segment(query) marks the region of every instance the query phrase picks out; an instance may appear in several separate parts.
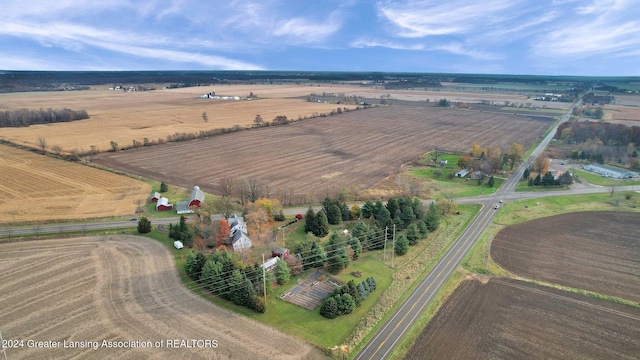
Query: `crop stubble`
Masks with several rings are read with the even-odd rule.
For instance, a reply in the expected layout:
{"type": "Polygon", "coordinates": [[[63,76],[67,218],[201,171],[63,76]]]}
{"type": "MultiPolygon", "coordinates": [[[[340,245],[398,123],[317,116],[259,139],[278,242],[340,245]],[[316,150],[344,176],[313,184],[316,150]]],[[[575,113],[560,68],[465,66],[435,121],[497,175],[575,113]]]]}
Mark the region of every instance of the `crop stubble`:
{"type": "Polygon", "coordinates": [[[288,190],[300,194],[322,194],[329,190],[351,187],[366,189],[399,170],[401,165],[420,156],[436,147],[453,151],[467,151],[473,141],[485,146],[505,148],[516,141],[528,148],[550,124],[551,119],[546,117],[522,116],[511,113],[437,108],[423,104],[414,105],[392,106],[353,111],[330,117],[311,119],[285,126],[255,129],[201,140],[99,155],[95,161],[106,166],[187,187],[198,185],[205,191],[215,193],[220,179],[229,176],[253,178],[268,186],[272,192],[288,190]]]}
{"type": "Polygon", "coordinates": [[[109,358],[130,359],[134,358],[245,359],[320,359],[321,355],[311,345],[252,320],[213,305],[184,287],[177,275],[173,259],[163,245],[150,239],[128,236],[101,236],[99,237],[45,240],[0,244],[0,319],[4,339],[30,339],[40,341],[157,341],[170,339],[189,340],[218,340],[218,348],[189,348],[171,349],[166,347],[145,349],[8,349],[7,354],[10,359],[33,358],[109,358]]]}
{"type": "Polygon", "coordinates": [[[90,218],[129,215],[135,212],[139,200],[143,205],[150,191],[150,186],[140,181],[93,168],[36,154],[0,144],[0,207],[5,210],[0,211],[0,223],[17,223],[24,222],[90,218]]]}

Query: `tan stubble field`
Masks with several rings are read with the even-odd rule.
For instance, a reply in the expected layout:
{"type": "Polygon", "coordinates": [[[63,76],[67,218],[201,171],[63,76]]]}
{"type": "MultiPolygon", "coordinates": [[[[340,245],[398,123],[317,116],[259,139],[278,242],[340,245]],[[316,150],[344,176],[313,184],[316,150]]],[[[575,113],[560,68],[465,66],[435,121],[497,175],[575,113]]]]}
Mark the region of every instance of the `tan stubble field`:
{"type": "Polygon", "coordinates": [[[311,345],[253,320],[211,304],[185,287],[179,279],[172,256],[162,244],[150,239],[131,236],[101,236],[93,237],[44,240],[0,244],[0,313],[0,322],[4,339],[24,340],[24,347],[6,350],[8,359],[61,358],[108,359],[322,359],[321,353],[311,345]],[[39,347],[28,348],[27,340],[64,343],[73,341],[98,342],[125,342],[132,341],[151,342],[164,341],[164,347],[138,348],[66,348],[50,349],[39,347]],[[192,347],[167,348],[167,340],[186,340],[192,347]],[[216,341],[217,347],[203,345],[205,340],[216,341]]]}

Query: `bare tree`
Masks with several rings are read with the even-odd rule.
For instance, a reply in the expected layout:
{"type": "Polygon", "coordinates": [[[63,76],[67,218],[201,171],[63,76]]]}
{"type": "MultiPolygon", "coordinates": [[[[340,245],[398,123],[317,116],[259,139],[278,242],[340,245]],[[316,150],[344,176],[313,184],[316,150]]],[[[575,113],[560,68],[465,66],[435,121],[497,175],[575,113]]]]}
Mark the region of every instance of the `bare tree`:
{"type": "Polygon", "coordinates": [[[255,120],[254,118],[254,123],[256,127],[259,127],[264,125],[264,121],[260,114],[256,115],[255,120]]]}
{"type": "Polygon", "coordinates": [[[214,205],[217,211],[223,214],[225,218],[229,218],[232,214],[240,209],[240,207],[238,203],[234,201],[229,197],[223,197],[214,199],[214,205]]]}
{"type": "Polygon", "coordinates": [[[205,110],[202,114],[202,117],[205,123],[208,123],[208,116],[206,111],[205,110]]]}
{"type": "Polygon", "coordinates": [[[47,143],[46,138],[41,136],[42,137],[38,137],[38,143],[39,147],[43,150],[42,151],[44,155],[46,152],[47,147],[47,143]]]}
{"type": "Polygon", "coordinates": [[[265,196],[265,187],[254,178],[250,178],[248,181],[248,188],[247,197],[250,202],[254,202],[260,198],[265,196]]]}
{"type": "Polygon", "coordinates": [[[236,179],[230,175],[219,180],[219,184],[221,195],[224,197],[231,197],[234,195],[234,191],[236,187],[236,179]]]}

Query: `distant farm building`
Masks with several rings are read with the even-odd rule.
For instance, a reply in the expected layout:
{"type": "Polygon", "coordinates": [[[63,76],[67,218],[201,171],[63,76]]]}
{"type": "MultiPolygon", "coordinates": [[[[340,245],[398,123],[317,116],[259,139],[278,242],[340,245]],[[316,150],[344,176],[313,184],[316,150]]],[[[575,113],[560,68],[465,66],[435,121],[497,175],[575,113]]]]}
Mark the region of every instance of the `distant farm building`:
{"type": "Polygon", "coordinates": [[[623,179],[636,178],[640,176],[639,174],[634,172],[608,166],[596,164],[591,164],[589,165],[584,165],[583,169],[600,175],[604,177],[619,179],[623,179]]]}
{"type": "Polygon", "coordinates": [[[488,176],[487,175],[481,171],[474,171],[470,176],[471,180],[474,180],[483,179],[488,176]]]}
{"type": "Polygon", "coordinates": [[[156,205],[156,211],[165,211],[172,210],[173,208],[173,204],[169,204],[168,198],[164,197],[161,197],[157,200],[156,205]]]}
{"type": "Polygon", "coordinates": [[[271,254],[272,257],[276,257],[282,259],[284,259],[284,257],[290,254],[289,249],[280,247],[277,247],[272,249],[271,254]]]}
{"type": "Polygon", "coordinates": [[[191,194],[190,198],[188,202],[188,207],[200,207],[202,203],[203,203],[205,199],[205,195],[203,191],[197,186],[194,186],[194,188],[191,194]]]}
{"type": "Polygon", "coordinates": [[[467,169],[463,169],[455,173],[455,176],[458,177],[462,178],[466,176],[469,172],[469,170],[467,169]]]}
{"type": "Polygon", "coordinates": [[[268,271],[272,269],[277,263],[277,261],[280,259],[277,257],[273,257],[269,259],[266,262],[261,265],[264,269],[268,271]]]}
{"type": "Polygon", "coordinates": [[[157,203],[160,198],[161,198],[161,194],[158,192],[154,192],[150,199],[150,202],[155,203],[157,203]]]}
{"type": "Polygon", "coordinates": [[[185,214],[194,213],[194,210],[189,208],[189,201],[181,201],[176,203],[176,210],[177,214],[185,214]]]}

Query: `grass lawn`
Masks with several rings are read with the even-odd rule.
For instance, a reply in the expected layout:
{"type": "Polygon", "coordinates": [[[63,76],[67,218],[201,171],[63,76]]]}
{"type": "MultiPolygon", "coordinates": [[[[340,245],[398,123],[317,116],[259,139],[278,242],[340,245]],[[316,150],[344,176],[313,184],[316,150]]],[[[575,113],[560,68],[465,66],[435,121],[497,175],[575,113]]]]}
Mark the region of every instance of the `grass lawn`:
{"type": "MultiPolygon", "coordinates": [[[[448,177],[449,174],[454,174],[459,170],[457,167],[448,165],[444,167],[413,168],[408,171],[410,175],[423,181],[423,185],[432,191],[432,197],[436,199],[454,197],[452,198],[468,197],[493,194],[501,185],[505,180],[494,176],[494,187],[487,187],[488,178],[485,178],[483,185],[478,185],[477,180],[467,180],[467,178],[462,178],[454,177],[450,179],[448,177]],[[443,172],[439,177],[437,171],[443,172]]],[[[458,163],[456,158],[455,163],[458,163]]]]}

